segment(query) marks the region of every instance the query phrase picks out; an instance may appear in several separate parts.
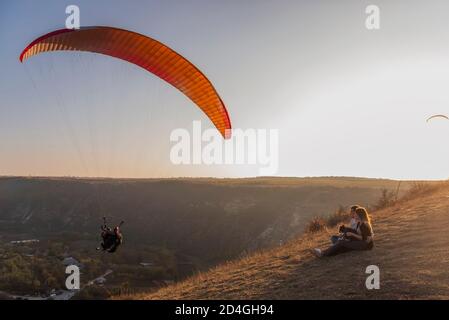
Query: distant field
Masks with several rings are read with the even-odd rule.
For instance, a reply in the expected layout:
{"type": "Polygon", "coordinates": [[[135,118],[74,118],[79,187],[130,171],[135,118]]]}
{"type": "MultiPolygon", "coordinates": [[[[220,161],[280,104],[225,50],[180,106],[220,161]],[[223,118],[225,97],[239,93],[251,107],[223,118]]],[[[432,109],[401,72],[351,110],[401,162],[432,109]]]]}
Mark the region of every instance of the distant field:
{"type": "Polygon", "coordinates": [[[352,177],[335,177],[331,176],[327,177],[266,177],[244,178],[152,178],[144,178],[140,179],[128,178],[100,178],[64,177],[28,177],[0,176],[0,180],[25,181],[70,181],[75,182],[79,181],[109,183],[109,184],[122,183],[144,183],[179,182],[205,184],[236,185],[257,185],[264,186],[268,185],[287,186],[309,186],[316,185],[323,186],[346,187],[396,188],[399,182],[406,187],[416,182],[423,182],[432,184],[441,182],[438,180],[432,180],[428,181],[420,180],[401,180],[352,177]]]}

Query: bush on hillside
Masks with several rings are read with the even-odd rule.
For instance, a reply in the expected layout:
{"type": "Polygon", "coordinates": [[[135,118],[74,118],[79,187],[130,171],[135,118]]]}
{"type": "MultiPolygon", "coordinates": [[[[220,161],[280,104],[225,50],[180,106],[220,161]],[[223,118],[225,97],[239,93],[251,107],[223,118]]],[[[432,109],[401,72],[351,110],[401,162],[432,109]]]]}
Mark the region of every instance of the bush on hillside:
{"type": "Polygon", "coordinates": [[[334,227],[343,222],[347,222],[350,218],[350,214],[346,211],[344,206],[340,205],[338,209],[332,214],[327,217],[326,220],[326,225],[329,227],[334,227]]]}
{"type": "Polygon", "coordinates": [[[380,210],[391,206],[395,204],[397,200],[397,193],[391,190],[386,189],[382,189],[381,191],[381,195],[379,199],[375,205],[373,207],[374,210],[380,210]]]}
{"type": "Polygon", "coordinates": [[[436,191],[439,187],[440,188],[441,184],[435,183],[436,184],[431,184],[423,182],[415,182],[412,186],[400,199],[405,201],[414,199],[418,197],[426,195],[436,191]]]}
{"type": "Polygon", "coordinates": [[[317,217],[315,217],[310,221],[306,227],[306,232],[310,232],[311,233],[320,231],[326,229],[326,222],[323,218],[317,217]]]}

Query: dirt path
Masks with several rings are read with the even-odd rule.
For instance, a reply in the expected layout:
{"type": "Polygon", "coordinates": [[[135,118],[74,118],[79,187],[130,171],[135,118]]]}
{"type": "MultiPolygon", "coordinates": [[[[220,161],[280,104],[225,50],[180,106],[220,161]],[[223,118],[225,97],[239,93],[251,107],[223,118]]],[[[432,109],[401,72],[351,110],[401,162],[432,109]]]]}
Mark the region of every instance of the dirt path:
{"type": "Polygon", "coordinates": [[[124,297],[135,299],[449,299],[449,188],[445,187],[432,195],[406,202],[378,212],[373,215],[376,245],[374,250],[365,252],[352,252],[330,258],[317,259],[310,254],[309,247],[327,247],[329,234],[325,232],[305,236],[282,247],[248,257],[241,260],[228,263],[175,285],[164,288],[153,294],[124,297]],[[365,270],[368,265],[377,265],[381,272],[381,289],[368,291],[365,286],[365,270]]]}

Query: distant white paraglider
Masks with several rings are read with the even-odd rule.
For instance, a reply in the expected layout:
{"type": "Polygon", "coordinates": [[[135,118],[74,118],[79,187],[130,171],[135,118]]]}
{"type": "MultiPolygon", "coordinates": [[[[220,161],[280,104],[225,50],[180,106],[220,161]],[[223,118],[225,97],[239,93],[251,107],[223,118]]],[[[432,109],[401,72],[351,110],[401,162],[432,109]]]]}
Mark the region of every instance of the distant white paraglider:
{"type": "Polygon", "coordinates": [[[429,117],[426,121],[427,122],[428,122],[433,119],[438,118],[442,118],[448,120],[449,120],[449,117],[445,115],[439,114],[435,115],[433,115],[429,117]]]}

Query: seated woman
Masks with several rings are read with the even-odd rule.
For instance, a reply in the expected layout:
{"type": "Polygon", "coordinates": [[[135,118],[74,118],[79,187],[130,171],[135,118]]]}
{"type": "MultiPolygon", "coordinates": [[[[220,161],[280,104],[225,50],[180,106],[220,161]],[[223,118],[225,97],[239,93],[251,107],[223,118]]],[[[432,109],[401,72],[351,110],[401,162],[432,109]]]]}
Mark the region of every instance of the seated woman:
{"type": "Polygon", "coordinates": [[[371,223],[370,218],[366,209],[362,207],[360,207],[355,210],[356,215],[356,219],[358,223],[358,228],[356,233],[350,231],[345,233],[345,237],[338,240],[335,244],[331,246],[327,249],[323,251],[317,248],[313,249],[313,253],[318,257],[329,256],[335,255],[349,251],[356,250],[370,250],[374,247],[374,242],[373,237],[374,235],[371,223]]]}
{"type": "Polygon", "coordinates": [[[344,238],[345,233],[349,232],[356,233],[358,228],[358,223],[356,217],[356,209],[360,207],[359,205],[354,205],[350,207],[350,218],[351,216],[349,227],[344,226],[346,225],[341,225],[339,228],[339,235],[335,235],[331,236],[330,240],[332,244],[335,244],[340,240],[344,238]]]}

